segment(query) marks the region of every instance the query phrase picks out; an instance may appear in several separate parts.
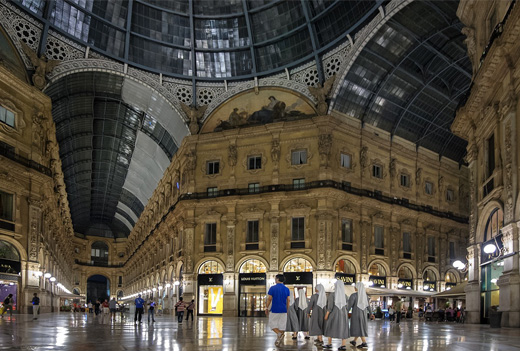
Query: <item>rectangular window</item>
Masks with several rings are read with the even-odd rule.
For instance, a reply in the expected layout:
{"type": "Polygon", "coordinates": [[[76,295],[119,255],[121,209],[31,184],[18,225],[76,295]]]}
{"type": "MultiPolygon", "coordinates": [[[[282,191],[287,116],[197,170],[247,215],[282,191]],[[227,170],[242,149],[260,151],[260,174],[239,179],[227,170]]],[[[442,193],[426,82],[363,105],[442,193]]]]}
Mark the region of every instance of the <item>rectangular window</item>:
{"type": "Polygon", "coordinates": [[[400,179],[401,186],[406,187],[410,187],[410,179],[409,175],[405,174],[401,174],[400,179]]]}
{"type": "Polygon", "coordinates": [[[258,193],[260,191],[260,187],[259,183],[251,183],[247,185],[249,186],[248,187],[249,193],[258,193]]]}
{"type": "Polygon", "coordinates": [[[248,159],[248,169],[251,170],[261,169],[262,167],[262,160],[261,156],[249,156],[248,159]]]}
{"type": "Polygon", "coordinates": [[[380,226],[375,226],[374,229],[374,238],[375,250],[375,254],[380,255],[384,255],[384,227],[380,226]]]}
{"type": "Polygon", "coordinates": [[[489,177],[493,174],[495,167],[495,149],[494,134],[491,134],[490,138],[487,141],[487,169],[488,173],[487,176],[489,177]]]}
{"type": "Polygon", "coordinates": [[[304,234],[305,230],[304,217],[295,217],[297,218],[292,218],[291,239],[291,241],[296,242],[302,242],[306,239],[304,234]]]}
{"type": "Polygon", "coordinates": [[[216,187],[208,187],[207,189],[207,193],[208,197],[216,197],[218,194],[218,188],[216,187]]]}
{"type": "Polygon", "coordinates": [[[13,222],[13,205],[14,199],[13,195],[2,191],[0,191],[0,220],[4,220],[6,221],[13,222]]]}
{"type": "Polygon", "coordinates": [[[212,175],[219,174],[220,169],[219,165],[219,161],[209,161],[207,162],[206,171],[208,175],[212,175]]]}
{"type": "Polygon", "coordinates": [[[123,278],[124,277],[120,276],[118,278],[118,284],[121,285],[123,284],[123,278]]]}
{"type": "Polygon", "coordinates": [[[379,165],[374,165],[372,166],[373,172],[373,177],[378,178],[382,178],[382,167],[379,165]]]}
{"type": "Polygon", "coordinates": [[[428,262],[435,262],[435,238],[433,237],[428,237],[428,262]]]}
{"type": "Polygon", "coordinates": [[[454,262],[456,258],[455,247],[455,242],[449,242],[449,255],[450,263],[454,262]]]}
{"type": "Polygon", "coordinates": [[[341,153],[341,167],[347,168],[350,169],[351,167],[351,155],[347,154],[345,154],[341,153]]]}
{"type": "Polygon", "coordinates": [[[0,122],[4,123],[13,128],[15,128],[15,116],[14,112],[11,111],[2,106],[0,106],[0,122]]]}
{"type": "Polygon", "coordinates": [[[411,259],[411,234],[408,232],[403,232],[403,258],[407,259],[411,259]]]}
{"type": "Polygon", "coordinates": [[[341,227],[342,243],[342,250],[351,251],[352,251],[353,247],[353,241],[352,224],[352,220],[348,219],[342,219],[341,227]]]}
{"type": "Polygon", "coordinates": [[[425,184],[425,193],[429,195],[432,195],[433,193],[433,184],[430,182],[426,181],[425,184]]]}
{"type": "Polygon", "coordinates": [[[296,189],[301,189],[305,188],[305,179],[303,178],[299,178],[301,179],[293,179],[293,188],[296,189]]]}
{"type": "Polygon", "coordinates": [[[446,194],[446,200],[450,202],[454,201],[454,193],[452,189],[447,189],[446,194]]]}
{"type": "Polygon", "coordinates": [[[306,164],[307,162],[307,151],[305,150],[294,150],[293,152],[292,150],[291,160],[291,164],[294,165],[299,165],[306,164]]]}
{"type": "Polygon", "coordinates": [[[246,243],[258,243],[259,239],[259,221],[257,220],[251,220],[247,222],[247,226],[246,243]]]}
{"type": "Polygon", "coordinates": [[[216,250],[216,245],[217,239],[216,235],[217,231],[217,224],[215,223],[206,223],[205,227],[204,240],[204,251],[207,252],[215,252],[216,250]]]}

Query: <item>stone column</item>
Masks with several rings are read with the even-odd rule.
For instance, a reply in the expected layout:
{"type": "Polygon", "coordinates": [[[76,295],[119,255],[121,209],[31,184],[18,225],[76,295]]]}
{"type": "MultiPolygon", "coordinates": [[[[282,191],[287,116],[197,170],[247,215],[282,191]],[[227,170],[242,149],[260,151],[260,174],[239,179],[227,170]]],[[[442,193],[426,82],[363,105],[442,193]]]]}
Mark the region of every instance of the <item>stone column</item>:
{"type": "Polygon", "coordinates": [[[512,223],[502,228],[503,238],[503,246],[506,254],[511,253],[517,253],[504,259],[504,271],[496,283],[500,287],[499,307],[502,312],[502,325],[506,327],[520,327],[520,275],[518,267],[518,229],[516,223],[512,223]]]}
{"type": "MultiPolygon", "coordinates": [[[[370,240],[371,232],[371,223],[368,221],[361,221],[361,243],[360,247],[361,251],[361,260],[360,258],[361,273],[368,273],[368,249],[370,240]]],[[[366,281],[368,282],[368,276],[366,281]]]]}
{"type": "Polygon", "coordinates": [[[466,322],[473,324],[480,324],[480,291],[479,274],[480,248],[478,244],[473,244],[468,247],[468,284],[465,289],[466,295],[466,322]]]}
{"type": "Polygon", "coordinates": [[[331,214],[327,211],[322,211],[316,216],[318,223],[317,254],[317,266],[318,270],[331,269],[332,251],[332,226],[333,218],[331,214]]]}
{"type": "Polygon", "coordinates": [[[229,220],[227,223],[227,249],[226,268],[226,272],[224,275],[224,291],[223,312],[223,316],[237,316],[237,302],[236,295],[234,287],[235,286],[234,267],[235,236],[235,230],[236,220],[229,220]]]}

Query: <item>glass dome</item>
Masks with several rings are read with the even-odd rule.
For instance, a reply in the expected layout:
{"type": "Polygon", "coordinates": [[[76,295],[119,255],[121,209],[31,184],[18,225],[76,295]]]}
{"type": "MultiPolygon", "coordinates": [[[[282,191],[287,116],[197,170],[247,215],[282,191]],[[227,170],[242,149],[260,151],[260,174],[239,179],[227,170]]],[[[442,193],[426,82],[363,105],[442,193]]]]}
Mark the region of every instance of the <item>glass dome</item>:
{"type": "Polygon", "coordinates": [[[194,77],[205,80],[239,79],[270,74],[312,60],[317,60],[319,54],[346,39],[346,34],[354,33],[375,16],[383,0],[347,1],[314,0],[309,1],[251,0],[165,0],[108,0],[104,1],[84,0],[16,0],[38,17],[48,21],[52,29],[82,42],[102,53],[140,68],[177,77],[194,77]]]}

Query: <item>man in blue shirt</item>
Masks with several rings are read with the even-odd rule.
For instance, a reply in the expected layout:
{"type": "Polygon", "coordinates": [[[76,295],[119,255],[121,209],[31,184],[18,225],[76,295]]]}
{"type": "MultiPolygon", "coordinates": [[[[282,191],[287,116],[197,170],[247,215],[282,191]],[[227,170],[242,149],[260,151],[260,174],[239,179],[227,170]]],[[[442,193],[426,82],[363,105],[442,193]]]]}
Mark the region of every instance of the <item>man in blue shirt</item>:
{"type": "Polygon", "coordinates": [[[142,299],[140,294],[139,293],[138,298],[135,299],[135,304],[136,308],[135,313],[134,322],[135,324],[138,320],[140,324],[141,322],[143,311],[145,301],[142,299]]]}
{"type": "Polygon", "coordinates": [[[266,305],[266,313],[269,317],[269,327],[277,334],[277,338],[275,342],[275,346],[278,346],[282,343],[287,321],[287,313],[290,301],[290,291],[283,283],[285,279],[283,274],[277,274],[275,280],[276,284],[269,289],[268,293],[268,297],[266,305]]]}

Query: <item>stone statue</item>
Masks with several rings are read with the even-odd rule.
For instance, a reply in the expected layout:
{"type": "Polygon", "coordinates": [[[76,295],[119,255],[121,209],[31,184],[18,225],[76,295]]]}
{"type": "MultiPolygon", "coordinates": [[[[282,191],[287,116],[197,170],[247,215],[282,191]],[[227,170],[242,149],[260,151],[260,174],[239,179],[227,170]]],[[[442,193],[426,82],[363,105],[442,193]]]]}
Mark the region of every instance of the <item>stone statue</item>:
{"type": "Polygon", "coordinates": [[[232,144],[230,144],[228,148],[229,152],[228,156],[229,162],[231,166],[235,166],[237,162],[237,149],[236,145],[232,144]]]}
{"type": "Polygon", "coordinates": [[[189,129],[191,134],[193,135],[198,133],[199,131],[199,121],[204,114],[208,106],[208,105],[203,106],[199,107],[193,106],[194,105],[189,106],[183,103],[181,103],[181,107],[189,119],[189,129]]]}
{"type": "Polygon", "coordinates": [[[337,76],[333,75],[326,80],[323,85],[317,83],[316,87],[308,87],[310,93],[316,98],[318,102],[316,106],[317,108],[318,115],[326,115],[328,110],[328,105],[326,101],[331,90],[336,77],[337,76]]]}
{"type": "Polygon", "coordinates": [[[24,41],[20,41],[23,50],[30,60],[32,64],[35,68],[35,71],[32,77],[32,81],[35,87],[42,91],[46,84],[46,75],[52,71],[60,62],[59,60],[49,60],[42,54],[39,58],[37,55],[24,41]]]}
{"type": "Polygon", "coordinates": [[[391,178],[395,178],[396,174],[396,159],[394,158],[392,158],[390,162],[390,168],[389,166],[390,174],[391,178]]]}
{"type": "Polygon", "coordinates": [[[474,73],[477,70],[478,62],[476,62],[476,48],[475,31],[473,28],[469,27],[465,27],[460,31],[467,37],[464,41],[467,47],[468,56],[472,64],[473,70],[474,73]]]}
{"type": "Polygon", "coordinates": [[[277,163],[279,161],[280,153],[280,141],[277,139],[273,139],[272,143],[271,154],[272,159],[274,163],[277,163]]]}
{"type": "Polygon", "coordinates": [[[363,170],[367,165],[368,159],[367,151],[368,153],[368,148],[367,146],[363,146],[361,149],[360,154],[360,164],[363,170]]]}

